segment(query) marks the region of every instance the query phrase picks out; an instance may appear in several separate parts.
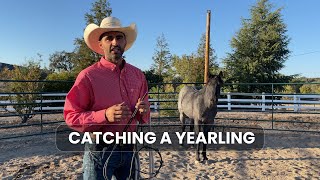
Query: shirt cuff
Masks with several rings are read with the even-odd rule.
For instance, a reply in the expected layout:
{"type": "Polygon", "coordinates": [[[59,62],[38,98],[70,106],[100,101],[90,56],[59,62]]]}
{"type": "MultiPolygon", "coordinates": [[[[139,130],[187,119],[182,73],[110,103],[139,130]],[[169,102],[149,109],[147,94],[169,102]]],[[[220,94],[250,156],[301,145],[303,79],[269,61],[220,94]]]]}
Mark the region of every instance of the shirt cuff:
{"type": "Polygon", "coordinates": [[[108,123],[108,122],[105,116],[105,109],[97,111],[94,113],[94,121],[99,124],[104,124],[108,123]]]}

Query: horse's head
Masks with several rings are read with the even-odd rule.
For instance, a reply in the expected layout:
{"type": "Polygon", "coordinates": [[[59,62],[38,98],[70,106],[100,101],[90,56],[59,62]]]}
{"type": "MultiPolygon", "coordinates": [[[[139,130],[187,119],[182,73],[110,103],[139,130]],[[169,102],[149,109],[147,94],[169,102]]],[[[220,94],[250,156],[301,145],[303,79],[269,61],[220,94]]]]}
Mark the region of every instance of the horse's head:
{"type": "Polygon", "coordinates": [[[215,84],[217,89],[218,87],[220,91],[221,86],[223,85],[223,79],[222,81],[223,74],[221,70],[218,75],[213,75],[209,73],[209,77],[208,84],[210,86],[214,86],[215,84]]]}
{"type": "Polygon", "coordinates": [[[218,81],[216,83],[223,85],[221,84],[223,84],[223,79],[222,81],[223,74],[221,70],[218,75],[211,75],[213,74],[209,73],[209,78],[208,83],[211,81],[218,81]]]}
{"type": "Polygon", "coordinates": [[[215,75],[209,74],[209,77],[208,82],[206,86],[207,98],[211,100],[212,101],[216,101],[217,103],[217,100],[220,95],[220,89],[223,84],[222,76],[223,77],[222,71],[219,71],[221,72],[217,75],[215,75]]]}

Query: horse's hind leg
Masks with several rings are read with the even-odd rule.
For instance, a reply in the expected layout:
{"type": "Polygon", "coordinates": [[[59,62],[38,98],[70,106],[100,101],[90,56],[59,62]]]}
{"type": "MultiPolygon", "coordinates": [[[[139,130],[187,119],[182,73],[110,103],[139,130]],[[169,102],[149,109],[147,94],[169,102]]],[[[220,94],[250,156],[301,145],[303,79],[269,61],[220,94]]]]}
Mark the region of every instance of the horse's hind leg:
{"type": "MultiPolygon", "coordinates": [[[[190,132],[194,132],[194,119],[190,119],[190,125],[189,123],[190,128],[190,132]]],[[[194,148],[194,144],[190,145],[194,148]]]]}
{"type": "MultiPolygon", "coordinates": [[[[185,121],[185,117],[183,113],[180,113],[180,120],[182,124],[181,126],[182,132],[182,133],[185,132],[185,125],[186,127],[185,121]]],[[[183,147],[184,143],[183,141],[181,145],[182,145],[183,147]]]]}
{"type": "Polygon", "coordinates": [[[182,128],[182,132],[185,132],[185,125],[186,127],[185,121],[185,117],[183,113],[180,113],[180,122],[182,123],[181,128],[182,128]]]}

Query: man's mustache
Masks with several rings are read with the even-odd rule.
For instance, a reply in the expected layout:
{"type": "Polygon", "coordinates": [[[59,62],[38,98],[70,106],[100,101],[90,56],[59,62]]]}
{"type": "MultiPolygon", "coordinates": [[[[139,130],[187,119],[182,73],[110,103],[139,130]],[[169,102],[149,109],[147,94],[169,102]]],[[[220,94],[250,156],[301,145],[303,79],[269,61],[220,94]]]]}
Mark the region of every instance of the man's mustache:
{"type": "Polygon", "coordinates": [[[112,46],[111,45],[110,50],[112,50],[116,48],[120,49],[121,50],[122,50],[120,46],[112,46]]]}

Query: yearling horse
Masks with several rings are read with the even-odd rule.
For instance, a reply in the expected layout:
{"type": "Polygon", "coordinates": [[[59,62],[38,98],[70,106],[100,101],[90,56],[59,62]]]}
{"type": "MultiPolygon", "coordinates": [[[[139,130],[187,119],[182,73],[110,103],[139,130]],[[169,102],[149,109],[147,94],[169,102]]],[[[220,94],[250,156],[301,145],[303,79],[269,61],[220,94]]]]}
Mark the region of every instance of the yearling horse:
{"type": "MultiPolygon", "coordinates": [[[[180,120],[182,123],[182,132],[184,132],[186,124],[185,123],[185,118],[188,117],[191,121],[191,125],[190,130],[195,132],[196,135],[198,135],[200,131],[204,133],[206,140],[208,140],[208,133],[212,128],[217,111],[218,96],[220,95],[220,88],[223,83],[222,76],[222,72],[220,72],[219,75],[209,75],[209,79],[206,85],[199,91],[190,86],[186,86],[182,88],[179,94],[178,103],[178,108],[180,115],[180,120]]],[[[206,153],[206,145],[204,142],[202,151],[203,159],[204,161],[208,160],[206,153]]],[[[196,160],[200,161],[199,155],[200,153],[200,144],[196,144],[196,160]]]]}

